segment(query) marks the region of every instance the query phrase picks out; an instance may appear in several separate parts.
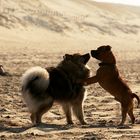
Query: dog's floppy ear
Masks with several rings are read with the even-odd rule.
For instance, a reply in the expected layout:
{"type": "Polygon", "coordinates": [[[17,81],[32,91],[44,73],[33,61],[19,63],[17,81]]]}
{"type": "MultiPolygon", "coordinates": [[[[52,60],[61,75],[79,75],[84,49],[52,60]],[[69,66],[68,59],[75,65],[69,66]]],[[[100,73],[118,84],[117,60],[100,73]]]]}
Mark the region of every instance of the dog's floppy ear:
{"type": "Polygon", "coordinates": [[[90,54],[88,53],[83,55],[82,54],[82,59],[84,64],[85,64],[89,61],[90,57],[90,54]]]}
{"type": "Polygon", "coordinates": [[[71,59],[71,56],[73,56],[69,54],[65,54],[63,57],[63,59],[67,60],[71,59]]]}
{"type": "Polygon", "coordinates": [[[106,51],[110,51],[112,47],[109,45],[104,46],[106,47],[106,51]]]}

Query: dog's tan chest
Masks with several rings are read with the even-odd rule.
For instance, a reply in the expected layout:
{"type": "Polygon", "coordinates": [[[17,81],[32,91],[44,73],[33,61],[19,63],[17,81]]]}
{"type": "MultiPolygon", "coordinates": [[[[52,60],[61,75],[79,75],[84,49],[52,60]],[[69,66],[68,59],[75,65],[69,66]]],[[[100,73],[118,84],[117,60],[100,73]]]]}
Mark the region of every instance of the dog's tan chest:
{"type": "Polygon", "coordinates": [[[97,71],[96,76],[97,74],[99,81],[103,82],[107,82],[112,81],[112,80],[117,78],[119,75],[117,68],[114,66],[104,66],[100,67],[97,71]]]}
{"type": "Polygon", "coordinates": [[[97,71],[98,82],[101,86],[102,87],[109,92],[115,92],[116,88],[116,79],[118,82],[119,75],[118,71],[116,67],[105,66],[101,66],[103,67],[100,67],[97,71]]]}

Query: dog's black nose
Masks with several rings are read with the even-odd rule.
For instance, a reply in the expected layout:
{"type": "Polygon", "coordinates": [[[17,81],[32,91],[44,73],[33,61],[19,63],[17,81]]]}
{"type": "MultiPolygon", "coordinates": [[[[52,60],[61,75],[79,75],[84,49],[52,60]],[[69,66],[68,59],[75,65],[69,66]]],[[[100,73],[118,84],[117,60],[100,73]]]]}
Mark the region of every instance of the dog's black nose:
{"type": "Polygon", "coordinates": [[[85,64],[89,61],[90,57],[90,54],[88,52],[86,55],[85,53],[82,57],[84,58],[84,64],[85,64]]]}
{"type": "Polygon", "coordinates": [[[91,56],[94,57],[96,56],[96,50],[91,50],[91,56]]]}

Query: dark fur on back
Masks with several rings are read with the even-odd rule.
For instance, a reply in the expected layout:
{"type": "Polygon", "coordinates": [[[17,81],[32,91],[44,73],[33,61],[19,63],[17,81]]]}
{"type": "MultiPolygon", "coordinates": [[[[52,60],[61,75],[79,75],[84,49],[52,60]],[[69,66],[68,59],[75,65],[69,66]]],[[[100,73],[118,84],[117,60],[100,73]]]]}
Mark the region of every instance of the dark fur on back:
{"type": "Polygon", "coordinates": [[[83,86],[82,84],[78,83],[73,83],[71,79],[69,78],[67,74],[60,69],[58,68],[52,68],[48,70],[48,71],[50,75],[50,82],[49,86],[47,90],[47,94],[48,92],[50,96],[51,95],[54,99],[59,100],[70,100],[76,98],[76,97],[80,92],[80,91],[83,86]]]}
{"type": "Polygon", "coordinates": [[[89,59],[89,57],[87,54],[83,57],[87,57],[84,59],[88,59],[86,61],[82,61],[81,59],[81,55],[77,54],[73,55],[70,55],[66,54],[63,61],[56,67],[49,67],[45,69],[49,72],[49,74],[50,80],[48,88],[47,87],[46,91],[41,90],[39,87],[35,86],[35,80],[38,80],[40,77],[37,76],[29,82],[28,86],[26,87],[30,92],[33,97],[41,100],[45,98],[45,94],[47,96],[48,94],[54,98],[56,100],[70,100],[76,98],[83,88],[83,82],[82,84],[83,79],[85,79],[89,77],[89,69],[85,67],[85,65],[89,59]],[[71,57],[72,58],[67,58],[67,57],[71,57]]]}

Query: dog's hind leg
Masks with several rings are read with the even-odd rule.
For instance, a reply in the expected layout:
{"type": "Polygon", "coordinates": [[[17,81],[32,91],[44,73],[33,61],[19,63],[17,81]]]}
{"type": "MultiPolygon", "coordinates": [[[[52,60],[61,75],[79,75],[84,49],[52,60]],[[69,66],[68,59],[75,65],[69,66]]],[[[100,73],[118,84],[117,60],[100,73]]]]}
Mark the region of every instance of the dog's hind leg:
{"type": "Polygon", "coordinates": [[[135,118],[133,112],[133,102],[132,105],[128,112],[128,114],[131,120],[132,124],[136,123],[135,122],[135,118]]]}
{"type": "Polygon", "coordinates": [[[36,118],[35,113],[31,113],[31,116],[30,117],[33,124],[36,124],[36,118]]]}
{"type": "Polygon", "coordinates": [[[126,118],[128,111],[128,106],[121,105],[123,106],[121,106],[122,116],[122,120],[120,124],[119,125],[119,126],[123,126],[126,120],[126,118]]]}
{"type": "Polygon", "coordinates": [[[130,111],[129,109],[128,115],[130,116],[132,124],[136,123],[135,122],[135,118],[133,113],[133,109],[131,109],[130,111]]]}
{"type": "Polygon", "coordinates": [[[31,116],[32,123],[36,125],[41,123],[41,119],[43,114],[49,110],[52,106],[53,105],[53,101],[54,101],[52,97],[47,97],[47,100],[46,98],[45,103],[39,106],[35,113],[32,113],[31,116]]]}
{"type": "Polygon", "coordinates": [[[71,108],[70,104],[66,103],[67,104],[63,103],[62,105],[64,112],[66,116],[67,123],[69,124],[73,124],[72,118],[71,115],[71,108]]]}

